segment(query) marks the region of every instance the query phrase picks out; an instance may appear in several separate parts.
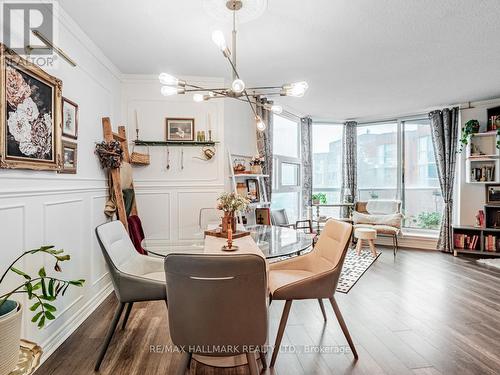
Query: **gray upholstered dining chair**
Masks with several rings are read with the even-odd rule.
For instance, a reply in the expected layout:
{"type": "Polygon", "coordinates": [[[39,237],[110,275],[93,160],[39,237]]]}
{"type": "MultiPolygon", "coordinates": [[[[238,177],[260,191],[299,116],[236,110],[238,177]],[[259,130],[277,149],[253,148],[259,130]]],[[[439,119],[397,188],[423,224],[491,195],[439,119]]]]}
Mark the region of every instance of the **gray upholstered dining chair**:
{"type": "Polygon", "coordinates": [[[270,366],[274,366],[279,350],[293,300],[315,299],[319,301],[323,315],[326,321],[326,315],[322,300],[325,298],[329,299],[344,334],[356,359],[358,358],[355,347],[334,296],[353,230],[352,225],[345,222],[329,219],[321,233],[314,249],[305,255],[270,264],[269,277],[269,286],[272,300],[286,300],[278,331],[270,366]]]}
{"type": "Polygon", "coordinates": [[[95,370],[98,371],[124,309],[127,304],[127,308],[121,329],[125,328],[134,302],[144,301],[167,300],[165,284],[165,276],[163,266],[163,259],[151,257],[139,254],[135,249],[125,228],[120,221],[113,221],[96,227],[96,235],[111,276],[115,294],[119,302],[95,366],[95,370]]]}
{"type": "Polygon", "coordinates": [[[255,254],[225,255],[169,254],[165,260],[165,268],[167,288],[169,299],[168,315],[170,334],[173,343],[180,348],[188,348],[184,352],[177,371],[178,375],[184,375],[193,354],[201,354],[205,356],[226,356],[230,353],[235,354],[246,354],[251,375],[258,374],[256,358],[256,352],[260,352],[263,367],[267,367],[263,353],[258,349],[266,343],[268,326],[267,313],[267,280],[265,259],[255,254]]]}

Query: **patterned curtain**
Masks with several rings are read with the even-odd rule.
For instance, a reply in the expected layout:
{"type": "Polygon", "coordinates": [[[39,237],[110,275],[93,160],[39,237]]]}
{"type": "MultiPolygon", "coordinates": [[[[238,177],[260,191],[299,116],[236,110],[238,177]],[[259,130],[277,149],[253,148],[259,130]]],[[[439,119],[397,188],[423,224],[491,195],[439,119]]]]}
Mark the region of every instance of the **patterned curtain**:
{"type": "MultiPolygon", "coordinates": [[[[342,150],[343,156],[342,173],[341,202],[353,203],[356,200],[357,188],[357,122],[353,121],[349,121],[344,124],[343,135],[343,145],[342,150]]],[[[342,213],[344,217],[348,217],[348,209],[344,208],[342,213]]]]}
{"type": "Polygon", "coordinates": [[[444,205],[441,223],[440,234],[437,246],[437,249],[446,252],[453,252],[451,233],[451,227],[453,211],[453,197],[457,149],[458,132],[459,128],[458,122],[459,116],[459,108],[455,107],[450,109],[446,108],[441,111],[434,111],[429,113],[429,117],[431,121],[431,129],[433,144],[437,167],[438,174],[444,205]]]}
{"type": "Polygon", "coordinates": [[[312,120],[310,117],[301,118],[300,130],[301,134],[301,146],[302,168],[302,172],[301,176],[302,180],[302,210],[304,217],[308,209],[312,204],[312,120]]]}
{"type": "MultiPolygon", "coordinates": [[[[257,150],[260,156],[264,156],[264,160],[263,173],[269,175],[269,177],[265,179],[265,184],[268,202],[271,202],[272,188],[273,159],[273,142],[272,138],[273,130],[273,119],[271,111],[267,110],[262,106],[257,106],[257,113],[267,126],[263,132],[257,131],[257,150]]],[[[255,98],[263,104],[265,103],[272,104],[272,102],[265,99],[255,98]]]]}

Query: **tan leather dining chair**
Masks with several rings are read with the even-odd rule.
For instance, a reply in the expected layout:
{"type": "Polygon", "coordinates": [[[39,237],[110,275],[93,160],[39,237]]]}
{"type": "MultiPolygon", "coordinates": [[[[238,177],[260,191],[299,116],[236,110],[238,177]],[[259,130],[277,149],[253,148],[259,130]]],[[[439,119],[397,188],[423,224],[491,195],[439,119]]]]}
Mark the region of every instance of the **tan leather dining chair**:
{"type": "Polygon", "coordinates": [[[169,254],[165,260],[166,287],[169,300],[168,316],[171,340],[174,344],[183,350],[183,356],[177,371],[178,375],[184,375],[193,354],[200,354],[206,356],[222,356],[246,354],[251,375],[258,375],[256,354],[260,353],[264,368],[266,367],[265,358],[260,349],[266,343],[268,326],[267,313],[267,276],[265,259],[257,255],[250,254],[234,255],[215,255],[169,254]]]}
{"type": "Polygon", "coordinates": [[[345,222],[329,219],[326,224],[313,251],[305,255],[296,257],[283,261],[270,264],[269,279],[269,284],[272,300],[286,300],[278,331],[270,366],[273,367],[279,352],[280,346],[293,300],[316,299],[320,302],[321,310],[326,321],[326,315],[323,304],[322,299],[328,298],[332,306],[343,332],[356,359],[358,355],[344,320],[334,297],[341,271],[351,238],[353,228],[351,224],[345,222]]]}

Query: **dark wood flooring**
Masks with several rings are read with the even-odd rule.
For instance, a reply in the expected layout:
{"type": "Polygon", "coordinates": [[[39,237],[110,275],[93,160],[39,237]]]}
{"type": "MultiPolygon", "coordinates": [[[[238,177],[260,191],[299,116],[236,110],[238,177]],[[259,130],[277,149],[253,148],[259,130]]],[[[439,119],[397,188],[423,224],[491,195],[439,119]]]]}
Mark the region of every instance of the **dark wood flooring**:
{"type": "MultiPolygon", "coordinates": [[[[358,350],[359,360],[355,362],[350,353],[306,353],[305,349],[320,346],[330,351],[347,345],[330,306],[325,303],[329,320],[325,325],[317,301],[302,301],[293,304],[283,344],[294,344],[298,352],[280,353],[274,370],[267,370],[265,374],[293,375],[354,374],[434,375],[441,374],[500,374],[500,271],[477,266],[472,259],[457,258],[437,252],[401,250],[395,260],[389,250],[385,251],[347,295],[335,294],[358,350]]],[[[161,302],[135,304],[127,329],[116,333],[100,371],[102,375],[121,374],[133,375],[174,374],[179,355],[151,353],[151,345],[166,345],[170,344],[165,304],[161,302]]],[[[63,345],[41,366],[35,375],[82,375],[93,374],[93,366],[116,304],[114,295],[105,301],[63,345]]],[[[190,374],[217,375],[239,375],[248,373],[244,367],[221,370],[210,368],[194,363],[190,374]]],[[[283,303],[274,301],[270,310],[270,343],[274,341],[283,303]]]]}

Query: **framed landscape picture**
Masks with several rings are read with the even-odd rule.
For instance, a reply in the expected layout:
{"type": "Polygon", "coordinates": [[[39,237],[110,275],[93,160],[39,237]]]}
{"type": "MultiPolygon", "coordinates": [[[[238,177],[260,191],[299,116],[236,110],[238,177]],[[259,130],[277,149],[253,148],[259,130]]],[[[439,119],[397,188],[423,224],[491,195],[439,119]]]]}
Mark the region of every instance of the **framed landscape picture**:
{"type": "Polygon", "coordinates": [[[58,170],[61,165],[61,98],[62,82],[56,78],[51,76],[35,65],[22,58],[0,43],[0,153],[1,157],[0,164],[1,168],[9,168],[43,170],[58,170]]]}
{"type": "Polygon", "coordinates": [[[63,140],[62,143],[62,159],[63,157],[62,167],[60,173],[77,174],[77,145],[76,143],[63,140]]]}
{"type": "Polygon", "coordinates": [[[257,179],[248,179],[246,180],[247,190],[247,196],[248,198],[252,203],[259,202],[259,184],[257,179]]]}
{"type": "Polygon", "coordinates": [[[194,119],[190,118],[166,118],[166,137],[167,141],[194,141],[194,119]]]}
{"type": "Polygon", "coordinates": [[[78,105],[70,100],[63,97],[62,100],[62,135],[70,138],[77,139],[78,135],[78,105]]]}

